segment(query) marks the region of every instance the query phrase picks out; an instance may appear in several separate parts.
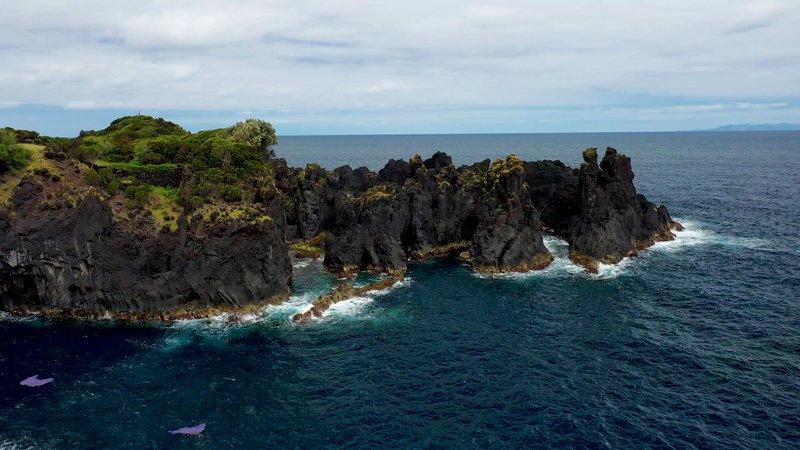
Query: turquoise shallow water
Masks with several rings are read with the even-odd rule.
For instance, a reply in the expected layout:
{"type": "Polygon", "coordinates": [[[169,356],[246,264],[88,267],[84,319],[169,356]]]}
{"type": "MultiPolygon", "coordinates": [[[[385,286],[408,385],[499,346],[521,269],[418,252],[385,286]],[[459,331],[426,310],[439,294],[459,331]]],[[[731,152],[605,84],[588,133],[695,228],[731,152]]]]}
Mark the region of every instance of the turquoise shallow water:
{"type": "Polygon", "coordinates": [[[166,324],[62,323],[4,317],[0,322],[0,448],[326,448],[509,448],[532,447],[612,448],[797,448],[800,444],[800,193],[795,161],[800,155],[800,133],[781,133],[677,133],[647,134],[284,138],[277,151],[296,165],[315,160],[329,167],[346,160],[378,168],[383,160],[442,148],[464,163],[513,151],[528,159],[557,158],[576,165],[582,147],[611,145],[632,156],[638,190],[669,209],[688,228],[673,242],[660,244],[636,258],[589,276],[567,261],[565,243],[549,237],[546,243],[558,257],[550,268],[535,274],[480,277],[459,263],[444,261],[415,264],[404,282],[384,292],[345,302],[309,326],[293,326],[288,319],[336,282],[317,263],[297,262],[292,301],[234,326],[223,319],[166,324]],[[202,437],[169,435],[169,430],[202,422],[208,425],[202,437]],[[36,373],[56,380],[40,388],[19,387],[19,381],[36,373]]]}

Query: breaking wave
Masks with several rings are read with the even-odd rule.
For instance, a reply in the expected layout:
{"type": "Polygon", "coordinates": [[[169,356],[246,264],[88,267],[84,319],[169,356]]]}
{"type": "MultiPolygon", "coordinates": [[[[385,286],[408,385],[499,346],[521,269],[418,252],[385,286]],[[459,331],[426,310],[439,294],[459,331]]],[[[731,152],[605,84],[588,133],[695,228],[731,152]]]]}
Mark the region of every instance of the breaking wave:
{"type": "Polygon", "coordinates": [[[525,280],[533,278],[574,277],[597,280],[604,280],[613,279],[628,274],[645,260],[651,252],[674,252],[697,246],[710,245],[729,247],[740,247],[753,250],[772,251],[780,251],[770,248],[771,242],[765,239],[721,235],[706,229],[698,222],[691,220],[677,219],[684,227],[683,231],[675,232],[675,240],[658,242],[651,247],[640,252],[638,257],[627,257],[616,264],[599,264],[597,274],[588,273],[581,267],[571,261],[568,256],[569,249],[566,241],[551,235],[543,236],[544,246],[554,255],[554,260],[549,266],[542,270],[527,272],[506,272],[495,274],[473,274],[480,278],[519,280],[525,280]]]}

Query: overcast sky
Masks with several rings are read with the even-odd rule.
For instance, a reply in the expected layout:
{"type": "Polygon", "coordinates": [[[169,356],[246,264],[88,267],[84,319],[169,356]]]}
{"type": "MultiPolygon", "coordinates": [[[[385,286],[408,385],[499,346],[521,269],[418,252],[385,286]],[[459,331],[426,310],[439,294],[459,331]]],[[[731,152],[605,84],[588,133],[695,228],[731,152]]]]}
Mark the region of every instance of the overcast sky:
{"type": "Polygon", "coordinates": [[[410,0],[391,2],[350,0],[301,1],[190,1],[30,0],[4,3],[0,17],[0,126],[38,129],[48,134],[75,135],[81,129],[104,128],[112,118],[138,112],[165,117],[193,130],[225,126],[248,116],[272,121],[280,134],[621,131],[701,129],[731,123],[800,123],[800,1],[690,0],[649,1],[595,0],[528,1],[410,0]]]}

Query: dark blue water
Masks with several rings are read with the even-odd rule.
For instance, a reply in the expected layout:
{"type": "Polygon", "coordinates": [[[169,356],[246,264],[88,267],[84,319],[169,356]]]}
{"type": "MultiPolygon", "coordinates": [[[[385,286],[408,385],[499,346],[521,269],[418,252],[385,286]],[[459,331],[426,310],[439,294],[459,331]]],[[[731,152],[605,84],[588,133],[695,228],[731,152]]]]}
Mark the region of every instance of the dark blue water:
{"type": "Polygon", "coordinates": [[[567,261],[565,244],[549,237],[546,243],[558,257],[551,267],[540,273],[489,278],[476,276],[461,264],[441,261],[414,265],[405,282],[388,291],[339,304],[324,318],[306,327],[291,326],[287,319],[336,282],[316,264],[296,263],[296,294],[289,303],[234,327],[220,320],[141,325],[52,323],[34,319],[0,319],[0,448],[386,448],[505,448],[538,447],[605,448],[799,448],[800,436],[800,132],[771,133],[703,133],[283,138],[277,152],[294,164],[316,161],[330,167],[345,163],[379,168],[385,160],[445,149],[459,164],[513,152],[528,159],[557,158],[576,165],[583,147],[612,145],[633,157],[637,188],[653,201],[665,204],[688,228],[675,242],[661,244],[637,257],[590,277],[567,261]],[[173,436],[166,431],[201,422],[208,423],[203,437],[173,436]],[[55,382],[39,388],[23,388],[18,381],[34,374],[56,377],[55,382]]]}

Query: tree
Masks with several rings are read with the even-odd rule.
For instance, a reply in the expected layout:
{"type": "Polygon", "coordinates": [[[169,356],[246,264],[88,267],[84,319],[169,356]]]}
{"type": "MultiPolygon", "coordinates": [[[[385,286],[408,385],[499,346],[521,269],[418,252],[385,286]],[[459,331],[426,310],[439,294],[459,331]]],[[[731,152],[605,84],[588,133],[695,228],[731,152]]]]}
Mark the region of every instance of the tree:
{"type": "Polygon", "coordinates": [[[256,150],[262,151],[268,158],[274,156],[274,151],[269,147],[278,143],[275,129],[271,124],[260,119],[250,118],[244,121],[236,123],[230,130],[230,138],[237,141],[244,142],[252,146],[256,150]]]}
{"type": "Polygon", "coordinates": [[[10,170],[14,171],[24,168],[29,162],[31,158],[31,154],[29,150],[17,144],[16,138],[14,133],[4,130],[0,130],[0,174],[10,170]]]}

